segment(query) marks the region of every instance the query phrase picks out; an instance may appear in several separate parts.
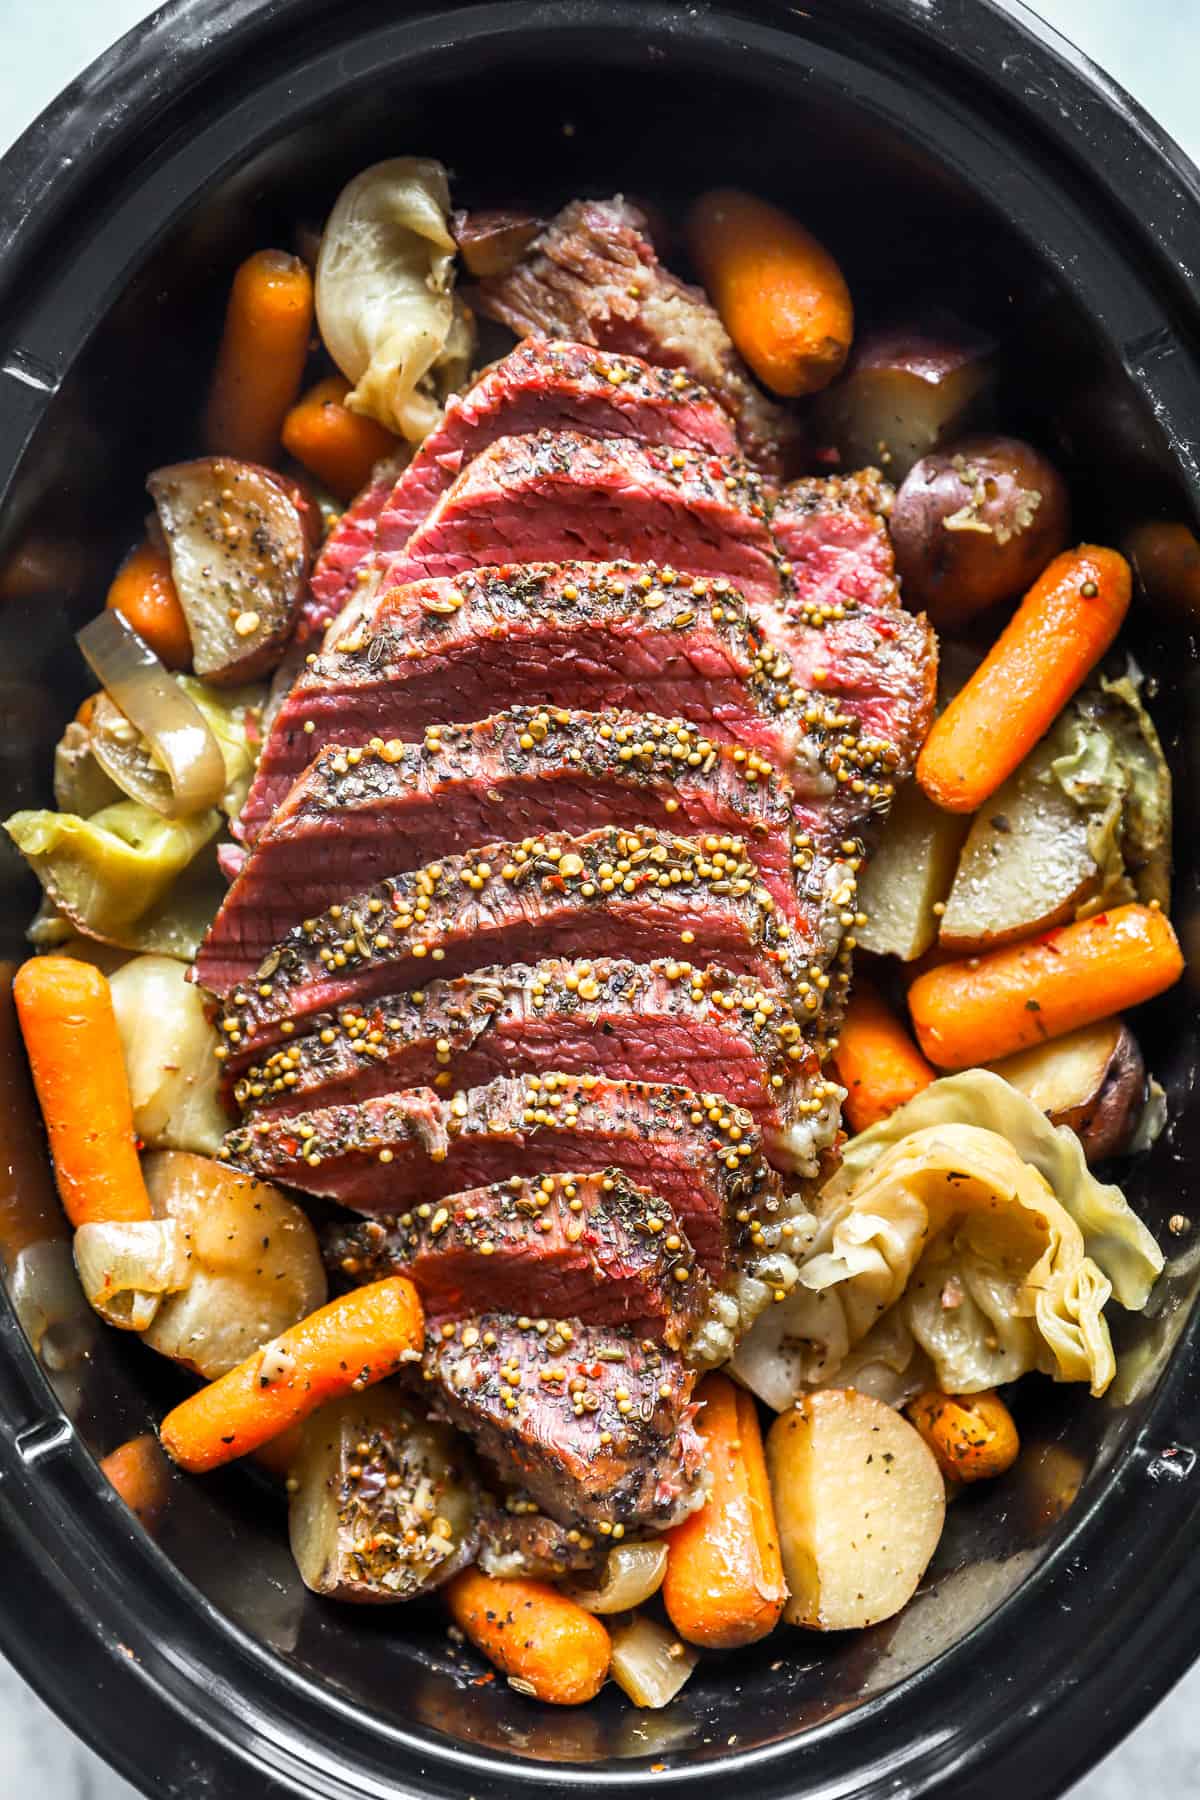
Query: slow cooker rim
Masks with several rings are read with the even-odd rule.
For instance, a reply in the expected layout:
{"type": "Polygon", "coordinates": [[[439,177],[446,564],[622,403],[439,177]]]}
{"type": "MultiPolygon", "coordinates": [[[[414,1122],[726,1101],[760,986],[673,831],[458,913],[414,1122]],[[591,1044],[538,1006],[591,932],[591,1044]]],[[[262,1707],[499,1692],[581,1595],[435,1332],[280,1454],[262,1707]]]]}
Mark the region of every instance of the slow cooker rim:
{"type": "MultiPolygon", "coordinates": [[[[88,174],[94,179],[98,163],[120,148],[121,120],[109,121],[124,105],[124,121],[129,130],[130,101],[136,98],[137,85],[168,50],[181,88],[212,75],[223,53],[215,40],[236,21],[264,29],[295,8],[285,0],[180,0],[157,14],[105,57],[55,102],[0,164],[0,291],[18,280],[18,270],[36,257],[42,238],[13,217],[12,199],[35,191],[48,201],[86,178],[78,163],[89,160],[88,174]],[[61,167],[53,149],[56,140],[71,130],[83,99],[95,115],[98,106],[106,134],[89,159],[79,159],[74,169],[61,167]],[[193,42],[177,42],[180,23],[197,27],[193,42]],[[117,54],[135,41],[136,59],[117,54]]],[[[33,1513],[44,1503],[46,1475],[54,1477],[64,1507],[72,1495],[101,1512],[97,1537],[88,1556],[97,1567],[104,1557],[133,1554],[149,1582],[155,1579],[166,1594],[196,1603],[195,1594],[155,1547],[142,1538],[108,1490],[82,1444],[57,1428],[55,1401],[7,1306],[0,1317],[0,1335],[7,1353],[0,1373],[0,1419],[7,1428],[0,1446],[0,1493],[13,1544],[25,1546],[21,1572],[24,1591],[41,1596],[42,1604],[63,1604],[62,1579],[69,1561],[47,1566],[45,1540],[33,1527],[33,1513]],[[31,1495],[32,1470],[38,1468],[40,1491],[31,1495]]],[[[1191,1623],[1183,1598],[1184,1582],[1163,1582],[1162,1573],[1184,1567],[1186,1528],[1193,1508],[1184,1504],[1183,1492],[1163,1483],[1152,1491],[1162,1535],[1157,1587],[1166,1587],[1177,1627],[1165,1659],[1160,1646],[1153,1676],[1147,1678],[1143,1645],[1136,1657],[1131,1648],[1139,1642],[1135,1631],[1113,1649],[1106,1682],[1088,1685],[1090,1710],[1106,1688],[1113,1704],[1093,1742],[1060,1746],[1054,1775],[1056,1782],[1078,1772],[1110,1743],[1179,1675],[1200,1646],[1200,1623],[1191,1623]]],[[[134,1682],[135,1704],[143,1708],[138,1735],[144,1743],[148,1735],[145,1708],[154,1705],[155,1732],[165,1746],[185,1716],[175,1698],[165,1698],[132,1659],[130,1645],[117,1640],[115,1632],[87,1634],[92,1663],[109,1686],[134,1682]]],[[[101,1748],[133,1780],[143,1779],[146,1763],[134,1762],[128,1746],[110,1745],[107,1721],[84,1715],[84,1700],[73,1685],[78,1676],[78,1662],[56,1682],[44,1664],[40,1672],[22,1669],[75,1728],[101,1748]]],[[[1028,54],[1031,43],[1061,62],[1062,53],[1033,14],[1016,22],[988,0],[976,0],[982,24],[976,32],[974,54],[979,58],[987,25],[992,56],[1028,54]]],[[[816,1737],[667,1772],[660,1779],[690,1786],[696,1793],[743,1770],[749,1779],[778,1773],[780,1763],[816,1737]]],[[[1124,95],[1120,111],[1121,128],[1130,132],[1141,154],[1168,158],[1192,205],[1200,205],[1200,176],[1124,95]]],[[[944,15],[923,0],[854,0],[855,9],[865,18],[941,33],[944,15]]],[[[519,1773],[532,1782],[549,1776],[526,1763],[477,1752],[447,1760],[471,1775],[471,1790],[483,1798],[487,1781],[519,1773]]],[[[1186,1396],[1180,1391],[1185,1344],[1176,1349],[1176,1360],[1155,1410],[1154,1425],[1187,1443],[1189,1420],[1186,1396]]],[[[991,1790],[978,1768],[978,1754],[967,1756],[974,1765],[972,1786],[964,1788],[963,1777],[967,1772],[955,1750],[954,1732],[928,1750],[939,1762],[937,1784],[954,1779],[958,1792],[983,1795],[991,1790]]],[[[33,1652],[27,1634],[17,1632],[18,1614],[26,1619],[35,1615],[28,1608],[10,1608],[0,1617],[0,1642],[20,1669],[33,1652]]],[[[1038,1574],[1060,1566],[1093,1534],[1099,1504],[1076,1522],[1038,1574]]],[[[253,1768],[253,1792],[336,1793],[339,1787],[309,1785],[298,1766],[287,1777],[296,1785],[276,1786],[257,1760],[253,1768]]],[[[235,1749],[206,1734],[214,1772],[244,1780],[251,1764],[235,1749]]],[[[1056,67],[1056,80],[1078,82],[1089,95],[1098,86],[1089,66],[1080,57],[1056,67]]],[[[553,1779],[563,1787],[597,1783],[595,1773],[554,1766],[553,1779]]],[[[1030,1792],[1047,1791],[1044,1734],[1036,1777],[1029,1771],[1030,1792]]],[[[924,1683],[948,1657],[939,1660],[878,1700],[924,1683]]],[[[619,1772],[617,1781],[603,1780],[613,1793],[632,1786],[638,1773],[619,1772]]],[[[1107,161],[1118,162],[1126,175],[1130,164],[1115,156],[1111,140],[1104,141],[1107,161]]],[[[1020,1589],[985,1624],[1013,1610],[1020,1599],[1020,1589]]],[[[1128,1490],[1136,1468],[1123,1469],[1114,1479],[1128,1490]]],[[[603,13],[604,7],[568,6],[563,11],[603,13]]],[[[1168,231],[1155,232],[1160,251],[1167,253],[1168,231]]],[[[1029,1746],[1014,1748],[1014,1756],[1029,1761],[1029,1746]]],[[[368,1794],[370,1787],[342,1788],[343,1793],[368,1794]]],[[[1113,106],[1111,84],[1102,91],[1106,105],[1113,106]]],[[[1010,1785],[1014,1763],[1006,1764],[1005,1785],[1010,1785]]],[[[221,1787],[232,1796],[251,1787],[221,1787]]],[[[857,1715],[862,1719],[877,1703],[869,1702],[857,1715]]],[[[1185,1343],[1191,1345],[1196,1337],[1195,1321],[1185,1343]]],[[[1002,1735],[998,1730],[987,1741],[996,1745],[1002,1735]]],[[[270,1671],[278,1680],[283,1672],[277,1664],[270,1671]]],[[[321,0],[306,8],[310,12],[320,11],[321,0]]],[[[430,1785],[425,1792],[451,1791],[430,1785]]]]}

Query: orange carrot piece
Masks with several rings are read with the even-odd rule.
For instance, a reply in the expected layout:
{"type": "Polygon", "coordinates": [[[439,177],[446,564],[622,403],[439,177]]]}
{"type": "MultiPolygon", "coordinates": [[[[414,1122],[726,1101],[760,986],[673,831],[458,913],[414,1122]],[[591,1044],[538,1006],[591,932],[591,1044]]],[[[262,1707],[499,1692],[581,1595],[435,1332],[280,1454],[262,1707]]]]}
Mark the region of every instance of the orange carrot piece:
{"type": "Polygon", "coordinates": [[[936,1079],[935,1071],[923,1057],[903,1025],[869,982],[859,978],[855,983],[848,1009],[838,1029],[837,1047],[834,1053],[835,1077],[848,1090],[843,1110],[854,1131],[861,1132],[888,1116],[936,1079]]]}
{"type": "Polygon", "coordinates": [[[179,1404],[164,1420],[160,1429],[161,1442],[174,1461],[191,1473],[203,1473],[256,1450],[328,1402],[352,1390],[359,1391],[396,1372],[409,1353],[423,1348],[423,1314],[417,1291],[407,1279],[396,1276],[357,1288],[319,1308],[234,1368],[179,1404]]]}
{"type": "Polygon", "coordinates": [[[31,1245],[66,1235],[66,1227],[46,1160],[44,1140],[30,1078],[13,995],[15,964],[0,962],[0,1252],[11,1271],[15,1259],[31,1245]]]}
{"type": "Polygon", "coordinates": [[[270,464],[278,449],[283,421],[298,394],[308,354],[313,322],[313,285],[311,273],[300,259],[278,250],[262,250],[249,257],[238,269],[233,281],[206,413],[205,438],[210,452],[270,464]]]}
{"type": "Polygon", "coordinates": [[[43,956],[26,961],[15,975],[13,992],[36,1091],[47,1130],[60,1198],[71,1224],[150,1219],[151,1207],[138,1159],[131,1101],[108,981],[95,966],[64,956],[43,956]]]}
{"type": "Polygon", "coordinates": [[[852,342],[854,321],[852,301],[842,273],[832,256],[795,218],[766,201],[736,188],[717,188],[701,196],[693,207],[687,223],[687,239],[692,258],[734,344],[756,375],[773,391],[793,398],[825,387],[843,368],[852,342]]]}
{"type": "Polygon", "coordinates": [[[489,1577],[472,1566],[454,1577],[443,1590],[453,1621],[491,1662],[505,1673],[518,1691],[553,1705],[577,1705],[592,1699],[602,1686],[609,1669],[611,1642],[602,1623],[555,1587],[543,1581],[489,1577]]]}
{"type": "Polygon", "coordinates": [[[992,1061],[1138,1005],[1172,986],[1183,970],[1183,956],[1169,919],[1155,906],[1131,904],[1052,930],[1035,939],[930,970],[914,982],[907,995],[914,1028],[924,1054],[940,1069],[959,1069],[992,1061]]]}
{"type": "Polygon", "coordinates": [[[283,447],[338,498],[347,503],[368,483],[374,464],[395,451],[398,439],[377,421],[351,411],[343,404],[351,386],[342,376],[332,376],[312,387],[286,415],[282,432],[283,447]]]}
{"type": "Polygon", "coordinates": [[[107,608],[119,612],[169,669],[178,670],[190,668],[193,654],[188,624],[173,580],[169,556],[146,541],[137,547],[120,567],[109,589],[106,601],[107,608]]]}
{"type": "Polygon", "coordinates": [[[906,1405],[905,1412],[932,1451],[945,1477],[952,1482],[970,1482],[998,1477],[1011,1467],[1020,1450],[1019,1434],[1009,1409],[993,1390],[955,1397],[938,1390],[927,1390],[906,1405]]]}
{"type": "Polygon", "coordinates": [[[116,1491],[148,1531],[153,1531],[169,1501],[172,1467],[153,1433],[146,1433],[126,1442],[102,1459],[100,1468],[116,1491]]]}
{"type": "Polygon", "coordinates": [[[1055,558],[1030,590],[988,656],[936,720],[921,751],[916,770],[919,785],[936,804],[952,812],[974,812],[1022,762],[1113,642],[1128,609],[1131,592],[1130,566],[1118,552],[1084,544],[1055,558]]]}
{"type": "Polygon", "coordinates": [[[667,1534],[669,1550],[662,1592],[669,1620],[683,1639],[706,1648],[733,1648],[759,1641],[777,1625],[787,1594],[759,1423],[752,1397],[724,1375],[712,1374],[701,1383],[696,1397],[704,1403],[696,1424],[704,1442],[713,1484],[705,1503],[667,1534]]]}

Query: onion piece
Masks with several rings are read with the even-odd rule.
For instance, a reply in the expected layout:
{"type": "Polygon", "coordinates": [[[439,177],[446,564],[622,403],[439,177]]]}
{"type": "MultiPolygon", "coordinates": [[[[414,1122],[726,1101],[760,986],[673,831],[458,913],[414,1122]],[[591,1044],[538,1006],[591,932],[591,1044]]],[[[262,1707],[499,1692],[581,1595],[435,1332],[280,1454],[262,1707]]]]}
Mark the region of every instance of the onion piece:
{"type": "Polygon", "coordinates": [[[618,1545],[610,1550],[604,1562],[598,1583],[594,1585],[576,1584],[567,1589],[572,1599],[587,1611],[598,1615],[628,1611],[644,1603],[659,1589],[664,1578],[668,1557],[668,1546],[664,1539],[618,1545]]]}
{"type": "Polygon", "coordinates": [[[659,1623],[643,1615],[634,1614],[628,1621],[611,1628],[612,1653],[610,1671],[612,1677],[635,1705],[656,1709],[666,1706],[685,1685],[699,1660],[697,1653],[659,1623]]]}
{"type": "Polygon", "coordinates": [[[147,1220],[88,1223],[79,1227],[74,1237],[74,1258],[80,1281],[89,1303],[107,1322],[119,1328],[143,1332],[152,1324],[165,1295],[183,1290],[192,1278],[186,1237],[173,1218],[147,1220]]]}
{"type": "MultiPolygon", "coordinates": [[[[201,712],[121,614],[106,610],[88,623],[76,636],[80,649],[112,701],[145,738],[154,757],[158,759],[170,787],[170,802],[146,798],[146,803],[172,819],[191,815],[217,805],[226,787],[225,762],[214,734],[201,712]]],[[[127,780],[106,764],[107,771],[124,789],[127,780]]]]}

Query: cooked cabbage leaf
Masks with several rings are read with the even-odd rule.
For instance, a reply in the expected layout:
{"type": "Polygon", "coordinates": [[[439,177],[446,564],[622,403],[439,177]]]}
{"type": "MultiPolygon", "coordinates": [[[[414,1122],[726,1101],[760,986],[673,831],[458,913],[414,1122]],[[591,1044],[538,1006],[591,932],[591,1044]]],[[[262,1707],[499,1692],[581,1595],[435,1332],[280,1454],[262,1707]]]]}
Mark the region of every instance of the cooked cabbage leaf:
{"type": "Polygon", "coordinates": [[[5,829],[37,875],[50,902],[78,931],[127,947],[127,938],[165,897],[177,879],[221,827],[221,815],[216,810],[173,822],[134,802],[125,800],[102,809],[90,819],[52,811],[22,811],[5,821],[5,829]]]}
{"type": "Polygon", "coordinates": [[[355,385],[346,400],[351,409],[367,414],[410,441],[420,441],[438,421],[444,396],[465,379],[475,344],[470,316],[452,294],[456,248],[449,226],[449,185],[445,168],[435,160],[407,157],[377,163],[357,175],[340,193],[323,232],[316,277],[316,312],[322,339],[342,374],[355,385]]]}

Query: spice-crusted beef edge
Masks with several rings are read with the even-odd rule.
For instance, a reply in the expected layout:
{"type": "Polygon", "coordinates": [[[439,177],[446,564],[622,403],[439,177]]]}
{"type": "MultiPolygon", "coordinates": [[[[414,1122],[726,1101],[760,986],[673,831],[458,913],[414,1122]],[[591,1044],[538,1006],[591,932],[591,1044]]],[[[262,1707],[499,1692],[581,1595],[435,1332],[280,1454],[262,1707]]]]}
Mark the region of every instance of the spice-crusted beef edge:
{"type": "Polygon", "coordinates": [[[408,1090],[349,1105],[320,1108],[290,1117],[250,1122],[227,1135],[222,1156],[253,1174],[329,1198],[364,1213],[389,1214],[509,1177],[619,1168],[673,1206],[709,1276],[718,1281],[765,1235],[759,1206],[779,1203],[782,1186],[762,1154],[761,1138],[750,1115],[716,1095],[703,1095],[677,1085],[614,1081],[602,1076],[553,1074],[506,1078],[443,1099],[427,1088],[408,1090]]]}
{"type": "Polygon", "coordinates": [[[628,713],[587,713],[547,708],[517,708],[471,725],[429,727],[422,743],[377,740],[363,748],[327,747],[299,778],[250,853],[208,933],[206,957],[234,945],[249,971],[288,930],[344,894],[382,877],[505,835],[515,840],[552,826],[574,837],[609,823],[697,834],[720,857],[724,846],[705,835],[735,833],[747,839],[762,884],[785,916],[803,928],[791,867],[790,787],[757,752],[714,743],[687,722],[628,713]]]}
{"type": "Polygon", "coordinates": [[[746,456],[763,472],[778,478],[796,449],[800,430],[793,414],[769,399],[754,382],[703,289],[683,283],[662,266],[651,243],[644,213],[620,196],[607,200],[572,201],[558,213],[511,272],[483,280],[470,294],[479,312],[508,326],[519,337],[565,338],[644,357],[651,363],[684,370],[707,387],[735,418],[746,456]]]}
{"type": "Polygon", "coordinates": [[[423,1373],[436,1392],[435,1409],[470,1435],[481,1456],[506,1482],[519,1487],[562,1525],[619,1537],[635,1527],[666,1529],[701,1503],[706,1486],[703,1443],[693,1426],[695,1372],[662,1346],[627,1333],[564,1319],[536,1321],[489,1312],[429,1334],[423,1373]]]}
{"type": "Polygon", "coordinates": [[[739,453],[733,419],[705,388],[683,374],[656,367],[639,357],[611,355],[593,346],[533,338],[487,369],[464,394],[450,398],[440,425],[425,440],[410,465],[398,479],[380,515],[376,544],[381,552],[401,551],[466,464],[499,438],[562,430],[602,439],[623,439],[732,457],[739,453]]]}
{"type": "Polygon", "coordinates": [[[389,579],[398,583],[460,574],[480,566],[519,561],[541,563],[571,557],[601,559],[617,544],[631,561],[665,561],[687,576],[731,580],[752,607],[771,606],[780,594],[781,580],[759,480],[737,459],[693,450],[641,444],[627,438],[597,439],[565,430],[499,439],[472,458],[387,568],[389,579]]]}
{"type": "Polygon", "coordinates": [[[439,1323],[483,1310],[579,1318],[589,1323],[620,1327],[684,1353],[711,1306],[711,1290],[681,1223],[667,1202],[613,1168],[598,1172],[519,1176],[416,1206],[405,1213],[333,1228],[322,1247],[331,1273],[360,1284],[403,1273],[419,1288],[428,1322],[439,1323]]]}
{"type": "MultiPolygon", "coordinates": [[[[757,751],[805,790],[830,783],[821,750],[827,740],[841,753],[846,730],[836,704],[800,690],[739,594],[725,581],[686,581],[673,569],[619,562],[483,567],[457,579],[377,588],[354,623],[334,628],[329,649],[311,656],[273,722],[238,829],[245,842],[254,839],[304,766],[327,744],[359,748],[375,737],[417,741],[431,724],[477,719],[518,704],[653,712],[701,726],[709,737],[757,751]]],[[[859,743],[851,762],[886,782],[887,747],[859,743]]]]}
{"type": "Polygon", "coordinates": [[[790,993],[821,946],[806,944],[760,888],[743,840],[733,838],[721,864],[697,842],[657,831],[605,828],[575,839],[555,834],[516,843],[494,843],[373,885],[296,926],[249,974],[225,951],[210,955],[202,945],[196,978],[212,992],[229,997],[221,1027],[230,1068],[238,1068],[265,1047],[290,1036],[311,1015],[417,985],[426,974],[450,977],[499,962],[527,960],[532,952],[612,955],[618,949],[637,962],[678,953],[717,963],[790,993]]]}
{"type": "Polygon", "coordinates": [[[536,1502],[524,1495],[517,1493],[495,1498],[487,1495],[479,1520],[479,1544],[476,1561],[484,1573],[500,1578],[559,1579],[568,1573],[594,1572],[603,1555],[599,1539],[590,1533],[563,1526],[538,1509],[536,1502]]]}
{"type": "Polygon", "coordinates": [[[481,1086],[499,1076],[560,1070],[578,1075],[601,1067],[612,1079],[685,1082],[694,1089],[716,1092],[753,1115],[773,1166],[796,1175],[816,1176],[818,1156],[835,1138],[841,1089],[821,1074],[820,1052],[781,995],[748,978],[678,959],[643,964],[600,957],[592,962],[553,960],[495,968],[376,1000],[358,1011],[317,1015],[305,1036],[294,1037],[244,1073],[233,1092],[238,1106],[261,1118],[357,1100],[411,1086],[431,1086],[442,1092],[481,1086]]]}

